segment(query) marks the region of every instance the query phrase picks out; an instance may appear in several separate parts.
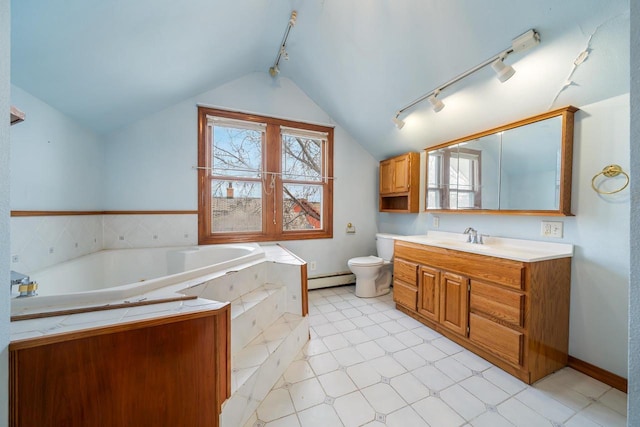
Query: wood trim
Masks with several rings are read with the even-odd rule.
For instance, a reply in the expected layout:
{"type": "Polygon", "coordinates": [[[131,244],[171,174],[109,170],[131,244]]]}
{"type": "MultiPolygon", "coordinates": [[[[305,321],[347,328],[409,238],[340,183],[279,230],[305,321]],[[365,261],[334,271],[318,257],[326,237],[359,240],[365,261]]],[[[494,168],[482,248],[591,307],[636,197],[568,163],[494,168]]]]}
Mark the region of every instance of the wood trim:
{"type": "Polygon", "coordinates": [[[453,210],[441,209],[427,209],[423,212],[433,214],[438,213],[455,214],[492,215],[507,215],[514,216],[512,215],[529,216],[576,216],[571,213],[565,213],[558,211],[537,210],[533,211],[517,210],[499,210],[477,209],[463,209],[459,210],[451,209],[453,210]]]}
{"type": "Polygon", "coordinates": [[[576,370],[606,384],[623,392],[628,393],[628,380],[613,373],[569,355],[568,360],[568,366],[576,370]]]}
{"type": "Polygon", "coordinates": [[[73,216],[106,215],[156,215],[179,214],[198,214],[198,210],[165,210],[167,211],[158,210],[140,211],[142,210],[120,211],[39,211],[17,210],[13,210],[11,213],[11,217],[26,217],[49,216],[73,216]]]}
{"type": "Polygon", "coordinates": [[[301,296],[302,294],[301,302],[302,306],[301,311],[303,317],[307,315],[309,311],[308,306],[308,283],[307,268],[307,264],[305,263],[300,266],[301,270],[301,296]]]}
{"type": "Polygon", "coordinates": [[[197,299],[197,296],[186,295],[177,297],[152,300],[139,301],[128,303],[112,304],[100,306],[90,306],[73,309],[60,310],[45,312],[11,316],[11,321],[18,321],[67,315],[82,313],[108,310],[133,307],[150,305],[171,302],[197,299]]]}
{"type": "Polygon", "coordinates": [[[21,340],[12,341],[9,345],[9,351],[17,350],[52,344],[101,335],[150,327],[210,316],[228,309],[229,303],[217,309],[210,309],[187,313],[181,313],[148,319],[119,323],[114,325],[97,327],[84,329],[72,332],[66,332],[21,340]]]}

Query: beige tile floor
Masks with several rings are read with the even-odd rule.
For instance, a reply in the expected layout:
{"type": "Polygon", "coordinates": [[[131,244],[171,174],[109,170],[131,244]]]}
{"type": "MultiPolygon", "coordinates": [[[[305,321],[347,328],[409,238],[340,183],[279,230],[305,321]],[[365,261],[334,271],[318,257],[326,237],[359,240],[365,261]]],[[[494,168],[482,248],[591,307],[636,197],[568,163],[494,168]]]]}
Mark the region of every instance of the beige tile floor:
{"type": "Polygon", "coordinates": [[[248,426],[261,427],[289,427],[390,426],[413,427],[477,426],[498,427],[505,426],[559,427],[626,426],[626,394],[569,368],[557,372],[530,386],[526,384],[395,309],[391,295],[368,299],[357,298],[354,294],[354,285],[309,291],[311,339],[260,405],[248,426]]]}

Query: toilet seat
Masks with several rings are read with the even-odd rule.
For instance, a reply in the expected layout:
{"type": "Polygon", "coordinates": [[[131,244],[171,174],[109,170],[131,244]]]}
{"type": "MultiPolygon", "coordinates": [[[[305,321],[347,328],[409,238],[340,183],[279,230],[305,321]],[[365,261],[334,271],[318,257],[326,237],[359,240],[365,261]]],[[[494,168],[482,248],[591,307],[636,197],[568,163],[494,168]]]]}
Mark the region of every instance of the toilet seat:
{"type": "Polygon", "coordinates": [[[384,260],[382,258],[374,256],[368,256],[364,257],[358,257],[350,259],[348,263],[353,266],[360,267],[373,267],[380,266],[384,264],[384,260]]]}

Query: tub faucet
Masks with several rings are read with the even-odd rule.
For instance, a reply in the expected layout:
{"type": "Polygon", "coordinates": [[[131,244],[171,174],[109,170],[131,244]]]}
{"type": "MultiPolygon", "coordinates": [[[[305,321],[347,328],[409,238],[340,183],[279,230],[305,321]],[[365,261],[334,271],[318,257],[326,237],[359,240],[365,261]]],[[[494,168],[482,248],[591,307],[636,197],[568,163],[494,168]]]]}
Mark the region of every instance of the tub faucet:
{"type": "Polygon", "coordinates": [[[482,243],[482,240],[478,240],[478,235],[476,230],[471,227],[467,227],[463,233],[464,234],[469,234],[467,242],[475,244],[482,243]]]}
{"type": "Polygon", "coordinates": [[[18,289],[20,293],[19,297],[26,297],[33,296],[37,295],[36,291],[37,287],[37,283],[30,280],[29,276],[12,270],[10,277],[10,290],[14,285],[18,285],[18,289]]]}

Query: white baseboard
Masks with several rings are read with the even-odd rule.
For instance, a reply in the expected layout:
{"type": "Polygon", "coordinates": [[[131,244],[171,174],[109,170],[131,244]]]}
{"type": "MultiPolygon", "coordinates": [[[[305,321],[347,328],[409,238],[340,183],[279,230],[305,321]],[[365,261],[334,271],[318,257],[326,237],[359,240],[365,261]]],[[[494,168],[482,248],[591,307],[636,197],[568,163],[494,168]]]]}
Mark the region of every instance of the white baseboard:
{"type": "Polygon", "coordinates": [[[340,272],[336,273],[327,275],[312,277],[308,277],[308,289],[310,290],[343,285],[347,284],[351,284],[355,283],[356,279],[354,274],[350,272],[340,272]]]}

